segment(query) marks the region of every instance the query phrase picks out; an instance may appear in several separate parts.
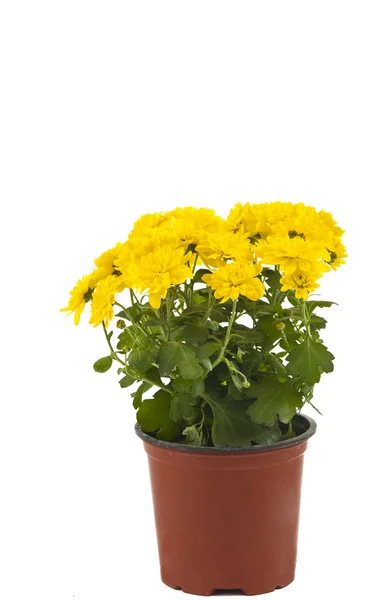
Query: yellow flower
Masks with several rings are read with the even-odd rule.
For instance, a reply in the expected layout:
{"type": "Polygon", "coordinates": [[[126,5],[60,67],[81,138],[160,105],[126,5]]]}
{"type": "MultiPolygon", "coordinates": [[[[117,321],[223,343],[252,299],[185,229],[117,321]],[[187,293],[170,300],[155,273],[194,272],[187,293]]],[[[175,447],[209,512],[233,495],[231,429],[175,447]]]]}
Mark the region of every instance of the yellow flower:
{"type": "Polygon", "coordinates": [[[298,270],[293,273],[289,275],[284,275],[280,280],[282,286],[281,290],[285,292],[289,290],[294,290],[297,298],[307,299],[310,292],[314,292],[320,285],[315,281],[322,275],[315,269],[309,271],[303,272],[298,270]]]}
{"type": "Polygon", "coordinates": [[[177,208],[173,211],[164,214],[170,219],[170,225],[172,230],[175,234],[185,250],[190,246],[196,246],[205,232],[213,232],[218,231],[224,226],[225,229],[225,222],[220,217],[216,216],[215,211],[211,209],[201,208],[186,207],[184,208],[177,208]]]}
{"type": "Polygon", "coordinates": [[[326,224],[313,207],[309,207],[300,204],[298,207],[298,215],[286,218],[272,226],[272,233],[278,237],[287,235],[289,238],[300,237],[306,241],[311,241],[322,242],[324,246],[329,243],[333,236],[331,229],[326,224]]]}
{"type": "Polygon", "coordinates": [[[240,203],[236,203],[230,211],[227,219],[228,229],[235,233],[239,232],[243,234],[250,233],[246,229],[246,223],[247,217],[246,212],[244,206],[240,203]]]}
{"type": "Polygon", "coordinates": [[[92,294],[99,278],[98,269],[92,273],[81,278],[70,292],[70,298],[67,307],[61,309],[62,312],[66,311],[70,314],[74,313],[74,325],[79,325],[80,317],[85,307],[85,304],[92,299],[92,294]]]}
{"type": "Polygon", "coordinates": [[[261,265],[257,264],[228,263],[212,274],[205,274],[202,278],[205,283],[215,291],[215,297],[218,299],[222,298],[221,303],[228,301],[229,299],[236,300],[241,295],[245,296],[251,300],[256,301],[264,295],[265,288],[261,280],[256,277],[261,271],[261,265]]]}
{"type": "Polygon", "coordinates": [[[91,308],[91,317],[89,323],[95,327],[104,322],[105,326],[108,327],[110,321],[114,317],[113,308],[116,293],[123,291],[125,287],[124,277],[122,276],[110,275],[99,282],[93,294],[91,308]]]}
{"type": "Polygon", "coordinates": [[[296,204],[288,203],[283,203],[279,201],[275,202],[255,204],[247,203],[245,205],[237,204],[231,211],[228,217],[228,221],[232,227],[234,231],[238,230],[248,234],[253,239],[266,238],[271,232],[272,226],[286,217],[291,216],[296,214],[296,204]]]}
{"type": "Polygon", "coordinates": [[[150,213],[141,216],[134,224],[133,231],[140,231],[157,228],[163,225],[168,221],[168,217],[162,213],[150,213]]]}
{"type": "Polygon", "coordinates": [[[253,257],[251,250],[250,242],[247,236],[239,233],[235,234],[231,232],[225,232],[221,233],[207,233],[198,245],[196,249],[205,265],[216,267],[220,264],[222,260],[233,259],[243,262],[251,262],[253,257]]]}
{"type": "Polygon", "coordinates": [[[331,230],[334,236],[334,237],[339,238],[344,234],[344,230],[339,227],[331,214],[331,213],[321,210],[318,214],[327,227],[331,230]]]}
{"type": "Polygon", "coordinates": [[[285,271],[286,275],[290,275],[298,269],[305,272],[309,271],[314,261],[321,259],[328,260],[329,254],[323,243],[313,241],[306,241],[299,236],[292,237],[284,236],[275,237],[269,236],[265,242],[260,242],[257,249],[257,253],[261,257],[263,264],[280,265],[281,270],[285,271]]]}
{"type": "Polygon", "coordinates": [[[340,264],[345,264],[344,258],[348,257],[344,244],[340,240],[335,238],[329,246],[328,249],[330,256],[329,264],[333,270],[338,270],[336,269],[342,265],[340,264]]]}
{"type": "Polygon", "coordinates": [[[161,298],[165,299],[170,286],[182,283],[188,278],[192,278],[193,274],[189,266],[185,264],[191,259],[191,253],[184,254],[183,248],[174,249],[172,246],[164,246],[153,251],[141,257],[139,261],[133,268],[133,274],[134,286],[141,292],[148,290],[150,305],[154,308],[159,308],[161,303],[161,298]]]}
{"type": "Polygon", "coordinates": [[[117,275],[121,274],[117,270],[114,264],[118,257],[123,244],[117,243],[115,247],[110,249],[102,254],[99,258],[95,259],[94,263],[98,267],[99,273],[101,279],[113,274],[117,275]]]}

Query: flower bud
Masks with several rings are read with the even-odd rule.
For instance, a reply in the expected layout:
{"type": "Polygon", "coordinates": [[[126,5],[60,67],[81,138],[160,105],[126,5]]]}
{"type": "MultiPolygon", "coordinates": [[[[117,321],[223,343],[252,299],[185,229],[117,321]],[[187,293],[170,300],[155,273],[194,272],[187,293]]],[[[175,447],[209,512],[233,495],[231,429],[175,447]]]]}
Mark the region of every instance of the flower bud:
{"type": "Polygon", "coordinates": [[[119,329],[124,329],[126,325],[125,324],[124,320],[123,319],[119,319],[116,323],[116,327],[119,329]]]}
{"type": "Polygon", "coordinates": [[[279,323],[276,323],[276,328],[279,330],[283,330],[285,327],[285,323],[281,322],[277,322],[279,323]]]}

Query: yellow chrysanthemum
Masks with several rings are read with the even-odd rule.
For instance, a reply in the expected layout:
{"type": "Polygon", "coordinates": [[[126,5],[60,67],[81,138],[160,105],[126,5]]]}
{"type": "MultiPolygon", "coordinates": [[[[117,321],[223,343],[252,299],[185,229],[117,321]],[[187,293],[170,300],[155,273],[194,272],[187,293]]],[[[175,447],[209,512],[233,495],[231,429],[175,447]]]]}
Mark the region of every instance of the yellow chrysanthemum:
{"type": "Polygon", "coordinates": [[[123,291],[125,287],[124,277],[122,276],[110,275],[98,283],[92,297],[91,312],[91,317],[89,323],[96,327],[103,322],[107,328],[114,315],[113,310],[113,305],[115,301],[115,297],[117,293],[123,291]]]}
{"type": "Polygon", "coordinates": [[[120,274],[114,264],[118,257],[123,244],[117,243],[115,247],[108,250],[102,254],[99,258],[95,259],[94,263],[98,267],[99,273],[101,279],[113,274],[119,275],[120,274]]]}
{"type": "Polygon", "coordinates": [[[314,270],[303,272],[298,270],[289,275],[286,275],[280,279],[282,285],[281,289],[284,293],[289,290],[294,290],[297,298],[307,299],[310,292],[314,292],[319,286],[317,279],[322,275],[315,268],[314,270]]]}
{"type": "Polygon", "coordinates": [[[161,213],[150,213],[141,216],[134,224],[133,231],[140,231],[157,228],[167,224],[168,218],[165,214],[161,213]]]}
{"type": "Polygon", "coordinates": [[[192,253],[184,254],[183,248],[174,249],[172,246],[164,246],[141,257],[140,261],[135,265],[133,271],[134,286],[141,292],[148,291],[150,305],[154,308],[159,308],[161,303],[161,298],[165,299],[170,286],[182,283],[188,278],[194,277],[190,268],[186,263],[190,260],[192,253]]]}
{"type": "Polygon", "coordinates": [[[340,238],[344,234],[344,230],[339,227],[331,214],[331,213],[322,210],[318,212],[319,216],[325,224],[332,232],[335,238],[340,238]]]}
{"type": "Polygon", "coordinates": [[[80,321],[80,317],[85,307],[85,304],[92,299],[92,294],[99,279],[98,269],[92,273],[81,278],[70,292],[70,298],[67,307],[61,309],[61,312],[68,312],[68,314],[74,313],[74,324],[78,325],[80,321]]]}
{"type": "Polygon", "coordinates": [[[274,225],[288,216],[294,216],[296,213],[296,205],[291,203],[284,203],[277,201],[278,202],[256,204],[246,203],[245,205],[237,204],[231,211],[228,217],[228,222],[233,226],[234,231],[238,230],[245,233],[248,232],[251,238],[265,238],[271,233],[272,225],[274,225]]]}
{"type": "Polygon", "coordinates": [[[329,245],[328,250],[330,254],[330,258],[329,263],[332,269],[337,270],[341,265],[345,263],[344,259],[348,256],[344,244],[340,240],[335,238],[329,245]]]}
{"type": "Polygon", "coordinates": [[[230,259],[237,260],[241,262],[251,262],[253,257],[251,250],[251,245],[247,236],[239,233],[235,234],[231,232],[225,232],[221,233],[207,233],[196,247],[196,251],[200,256],[205,265],[216,267],[220,265],[221,261],[230,259]]]}
{"type": "Polygon", "coordinates": [[[306,241],[322,242],[324,246],[329,244],[333,236],[333,234],[331,230],[319,216],[313,207],[307,207],[299,205],[298,215],[286,218],[272,226],[272,234],[279,236],[277,237],[287,236],[291,238],[300,237],[306,241]]]}
{"type": "Polygon", "coordinates": [[[215,211],[211,209],[187,207],[183,208],[178,208],[165,214],[170,220],[170,226],[185,250],[190,246],[195,246],[199,243],[202,236],[207,232],[211,232],[220,231],[226,223],[220,217],[216,216],[215,211]]]}
{"type": "Polygon", "coordinates": [[[279,265],[286,275],[290,275],[298,269],[305,272],[309,271],[314,262],[321,259],[325,260],[329,260],[329,254],[322,242],[306,241],[298,236],[291,238],[288,236],[280,236],[275,237],[269,236],[265,242],[259,243],[257,250],[258,255],[260,256],[264,264],[273,265],[279,265]]]}
{"type": "Polygon", "coordinates": [[[235,300],[241,295],[245,296],[251,300],[256,301],[264,295],[265,288],[261,280],[256,277],[261,271],[261,265],[257,264],[228,263],[212,274],[205,274],[202,279],[210,287],[215,291],[215,297],[223,303],[230,299],[235,300]]]}
{"type": "MultiPolygon", "coordinates": [[[[134,231],[130,234],[128,242],[131,258],[137,259],[164,246],[170,246],[175,249],[183,246],[178,237],[172,230],[164,227],[165,228],[144,229],[140,231],[134,231]]],[[[116,262],[117,266],[119,263],[119,258],[116,262]]]]}

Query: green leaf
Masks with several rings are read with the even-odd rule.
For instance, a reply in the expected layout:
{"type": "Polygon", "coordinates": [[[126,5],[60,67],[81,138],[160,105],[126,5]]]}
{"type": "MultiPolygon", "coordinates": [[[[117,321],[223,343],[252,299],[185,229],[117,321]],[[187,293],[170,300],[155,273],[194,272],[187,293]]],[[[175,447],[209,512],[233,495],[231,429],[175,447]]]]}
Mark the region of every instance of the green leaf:
{"type": "Polygon", "coordinates": [[[186,443],[193,446],[203,446],[207,445],[208,438],[202,423],[198,423],[200,424],[195,424],[188,427],[184,429],[182,435],[186,436],[186,443]]]}
{"type": "Polygon", "coordinates": [[[296,306],[300,305],[300,300],[296,298],[295,292],[293,290],[289,290],[287,293],[287,298],[290,303],[292,306],[296,306]]]}
{"type": "Polygon", "coordinates": [[[203,378],[199,378],[195,380],[186,379],[179,377],[172,381],[173,386],[175,391],[180,394],[188,392],[192,394],[192,396],[196,397],[202,394],[205,390],[205,383],[203,378]]]}
{"type": "Polygon", "coordinates": [[[310,326],[312,331],[322,329],[326,327],[327,321],[322,317],[312,314],[310,321],[310,326]]]}
{"type": "Polygon", "coordinates": [[[280,272],[267,268],[262,269],[262,274],[266,279],[269,287],[275,289],[275,290],[279,290],[281,289],[281,285],[280,280],[282,276],[280,272]]]}
{"type": "Polygon", "coordinates": [[[293,387],[292,382],[280,383],[275,375],[269,373],[257,383],[253,382],[247,391],[247,395],[251,398],[258,398],[247,408],[247,413],[255,423],[268,425],[273,425],[276,421],[278,415],[280,420],[284,423],[288,423],[296,413],[296,409],[302,407],[302,399],[300,393],[293,387]]]}
{"type": "Polygon", "coordinates": [[[99,373],[103,373],[107,371],[111,368],[112,364],[112,360],[113,360],[111,356],[107,356],[100,359],[95,362],[93,366],[94,370],[99,373]]]}
{"type": "Polygon", "coordinates": [[[164,342],[160,349],[158,358],[160,375],[163,376],[170,376],[176,366],[179,368],[180,375],[185,379],[197,379],[203,375],[203,370],[198,362],[194,350],[182,343],[172,341],[164,342]]]}
{"type": "Polygon", "coordinates": [[[163,383],[161,379],[157,368],[155,367],[150,368],[145,374],[145,378],[150,384],[155,386],[160,387],[164,384],[163,383]]]}
{"type": "Polygon", "coordinates": [[[322,372],[328,373],[333,371],[333,363],[334,357],[322,343],[314,341],[308,336],[302,343],[294,347],[287,356],[288,365],[287,366],[287,372],[291,375],[296,376],[300,376],[302,380],[311,386],[319,382],[322,372]]]}
{"type": "Polygon", "coordinates": [[[178,426],[170,417],[171,402],[172,398],[171,395],[162,390],[158,390],[152,399],[144,400],[140,405],[137,412],[137,420],[144,432],[149,433],[157,432],[158,439],[171,441],[176,438],[179,430],[178,426]]]}
{"type": "Polygon", "coordinates": [[[131,386],[136,380],[136,379],[128,375],[127,375],[123,377],[119,382],[121,388],[125,388],[131,386]]]}
{"type": "Polygon", "coordinates": [[[231,340],[240,345],[243,344],[256,344],[265,340],[265,334],[261,331],[256,330],[241,326],[236,326],[232,329],[232,333],[230,337],[231,340]]]}
{"type": "Polygon", "coordinates": [[[218,323],[227,322],[229,321],[230,313],[224,306],[216,306],[212,311],[210,315],[211,320],[218,322],[218,323]]]}
{"type": "Polygon", "coordinates": [[[208,320],[206,324],[207,328],[214,332],[219,330],[220,325],[217,321],[209,320],[208,320]]]}
{"type": "Polygon", "coordinates": [[[229,397],[224,398],[212,397],[203,393],[203,398],[207,401],[212,410],[214,418],[212,428],[212,440],[215,447],[237,447],[250,446],[254,443],[261,444],[268,444],[276,442],[280,437],[281,433],[278,426],[268,428],[254,423],[246,414],[247,405],[245,401],[237,401],[229,397]]]}
{"type": "Polygon", "coordinates": [[[171,399],[171,403],[170,416],[173,421],[178,422],[183,419],[190,421],[194,419],[197,413],[197,407],[194,407],[195,399],[192,395],[187,393],[173,395],[171,399]]]}
{"type": "Polygon", "coordinates": [[[207,342],[196,349],[196,353],[199,359],[200,358],[201,359],[208,358],[214,354],[220,347],[222,345],[218,342],[212,341],[211,342],[207,342]]]}
{"type": "Polygon", "coordinates": [[[131,366],[141,372],[144,373],[149,369],[156,360],[158,352],[158,347],[154,343],[150,343],[144,347],[140,347],[133,349],[128,358],[128,361],[131,366]]]}
{"type": "Polygon", "coordinates": [[[224,358],[224,360],[227,365],[233,383],[237,390],[241,391],[244,389],[246,382],[246,378],[243,374],[239,373],[237,368],[233,362],[228,359],[224,358]]]}
{"type": "Polygon", "coordinates": [[[143,394],[149,390],[152,386],[150,383],[144,382],[137,388],[137,390],[133,393],[131,395],[133,398],[133,407],[137,410],[142,402],[142,398],[143,394]]]}
{"type": "Polygon", "coordinates": [[[266,341],[268,345],[272,345],[277,340],[281,337],[281,333],[277,326],[277,322],[273,316],[267,315],[260,318],[257,322],[256,326],[259,332],[263,332],[266,336],[266,341]]]}
{"type": "Polygon", "coordinates": [[[310,312],[314,311],[317,307],[322,308],[330,307],[333,305],[337,305],[337,303],[329,301],[315,300],[306,300],[306,305],[310,312]]]}
{"type": "Polygon", "coordinates": [[[202,366],[203,366],[206,371],[212,371],[212,364],[209,358],[200,358],[199,361],[202,366]]]}
{"type": "Polygon", "coordinates": [[[187,344],[192,345],[203,344],[207,340],[208,336],[208,330],[205,326],[199,325],[195,325],[191,324],[186,326],[183,331],[183,338],[187,344]]]}
{"type": "Polygon", "coordinates": [[[136,337],[135,330],[133,326],[129,326],[117,336],[119,340],[117,345],[117,349],[122,350],[120,349],[127,348],[132,349],[135,345],[135,341],[136,337]]]}

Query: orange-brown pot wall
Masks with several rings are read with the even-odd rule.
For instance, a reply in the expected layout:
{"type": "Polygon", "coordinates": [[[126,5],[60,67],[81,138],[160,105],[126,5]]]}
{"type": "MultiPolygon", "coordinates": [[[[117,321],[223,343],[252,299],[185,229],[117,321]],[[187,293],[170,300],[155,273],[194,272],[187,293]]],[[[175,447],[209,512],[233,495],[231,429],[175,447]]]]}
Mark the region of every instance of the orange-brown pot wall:
{"type": "Polygon", "coordinates": [[[273,446],[259,451],[246,450],[229,452],[212,449],[201,451],[178,449],[175,444],[157,445],[141,434],[148,457],[152,489],[162,579],[165,584],[193,594],[210,595],[216,590],[238,589],[249,595],[265,593],[287,585],[293,581],[295,573],[301,485],[304,453],[307,446],[307,439],[282,447],[273,446]]]}

